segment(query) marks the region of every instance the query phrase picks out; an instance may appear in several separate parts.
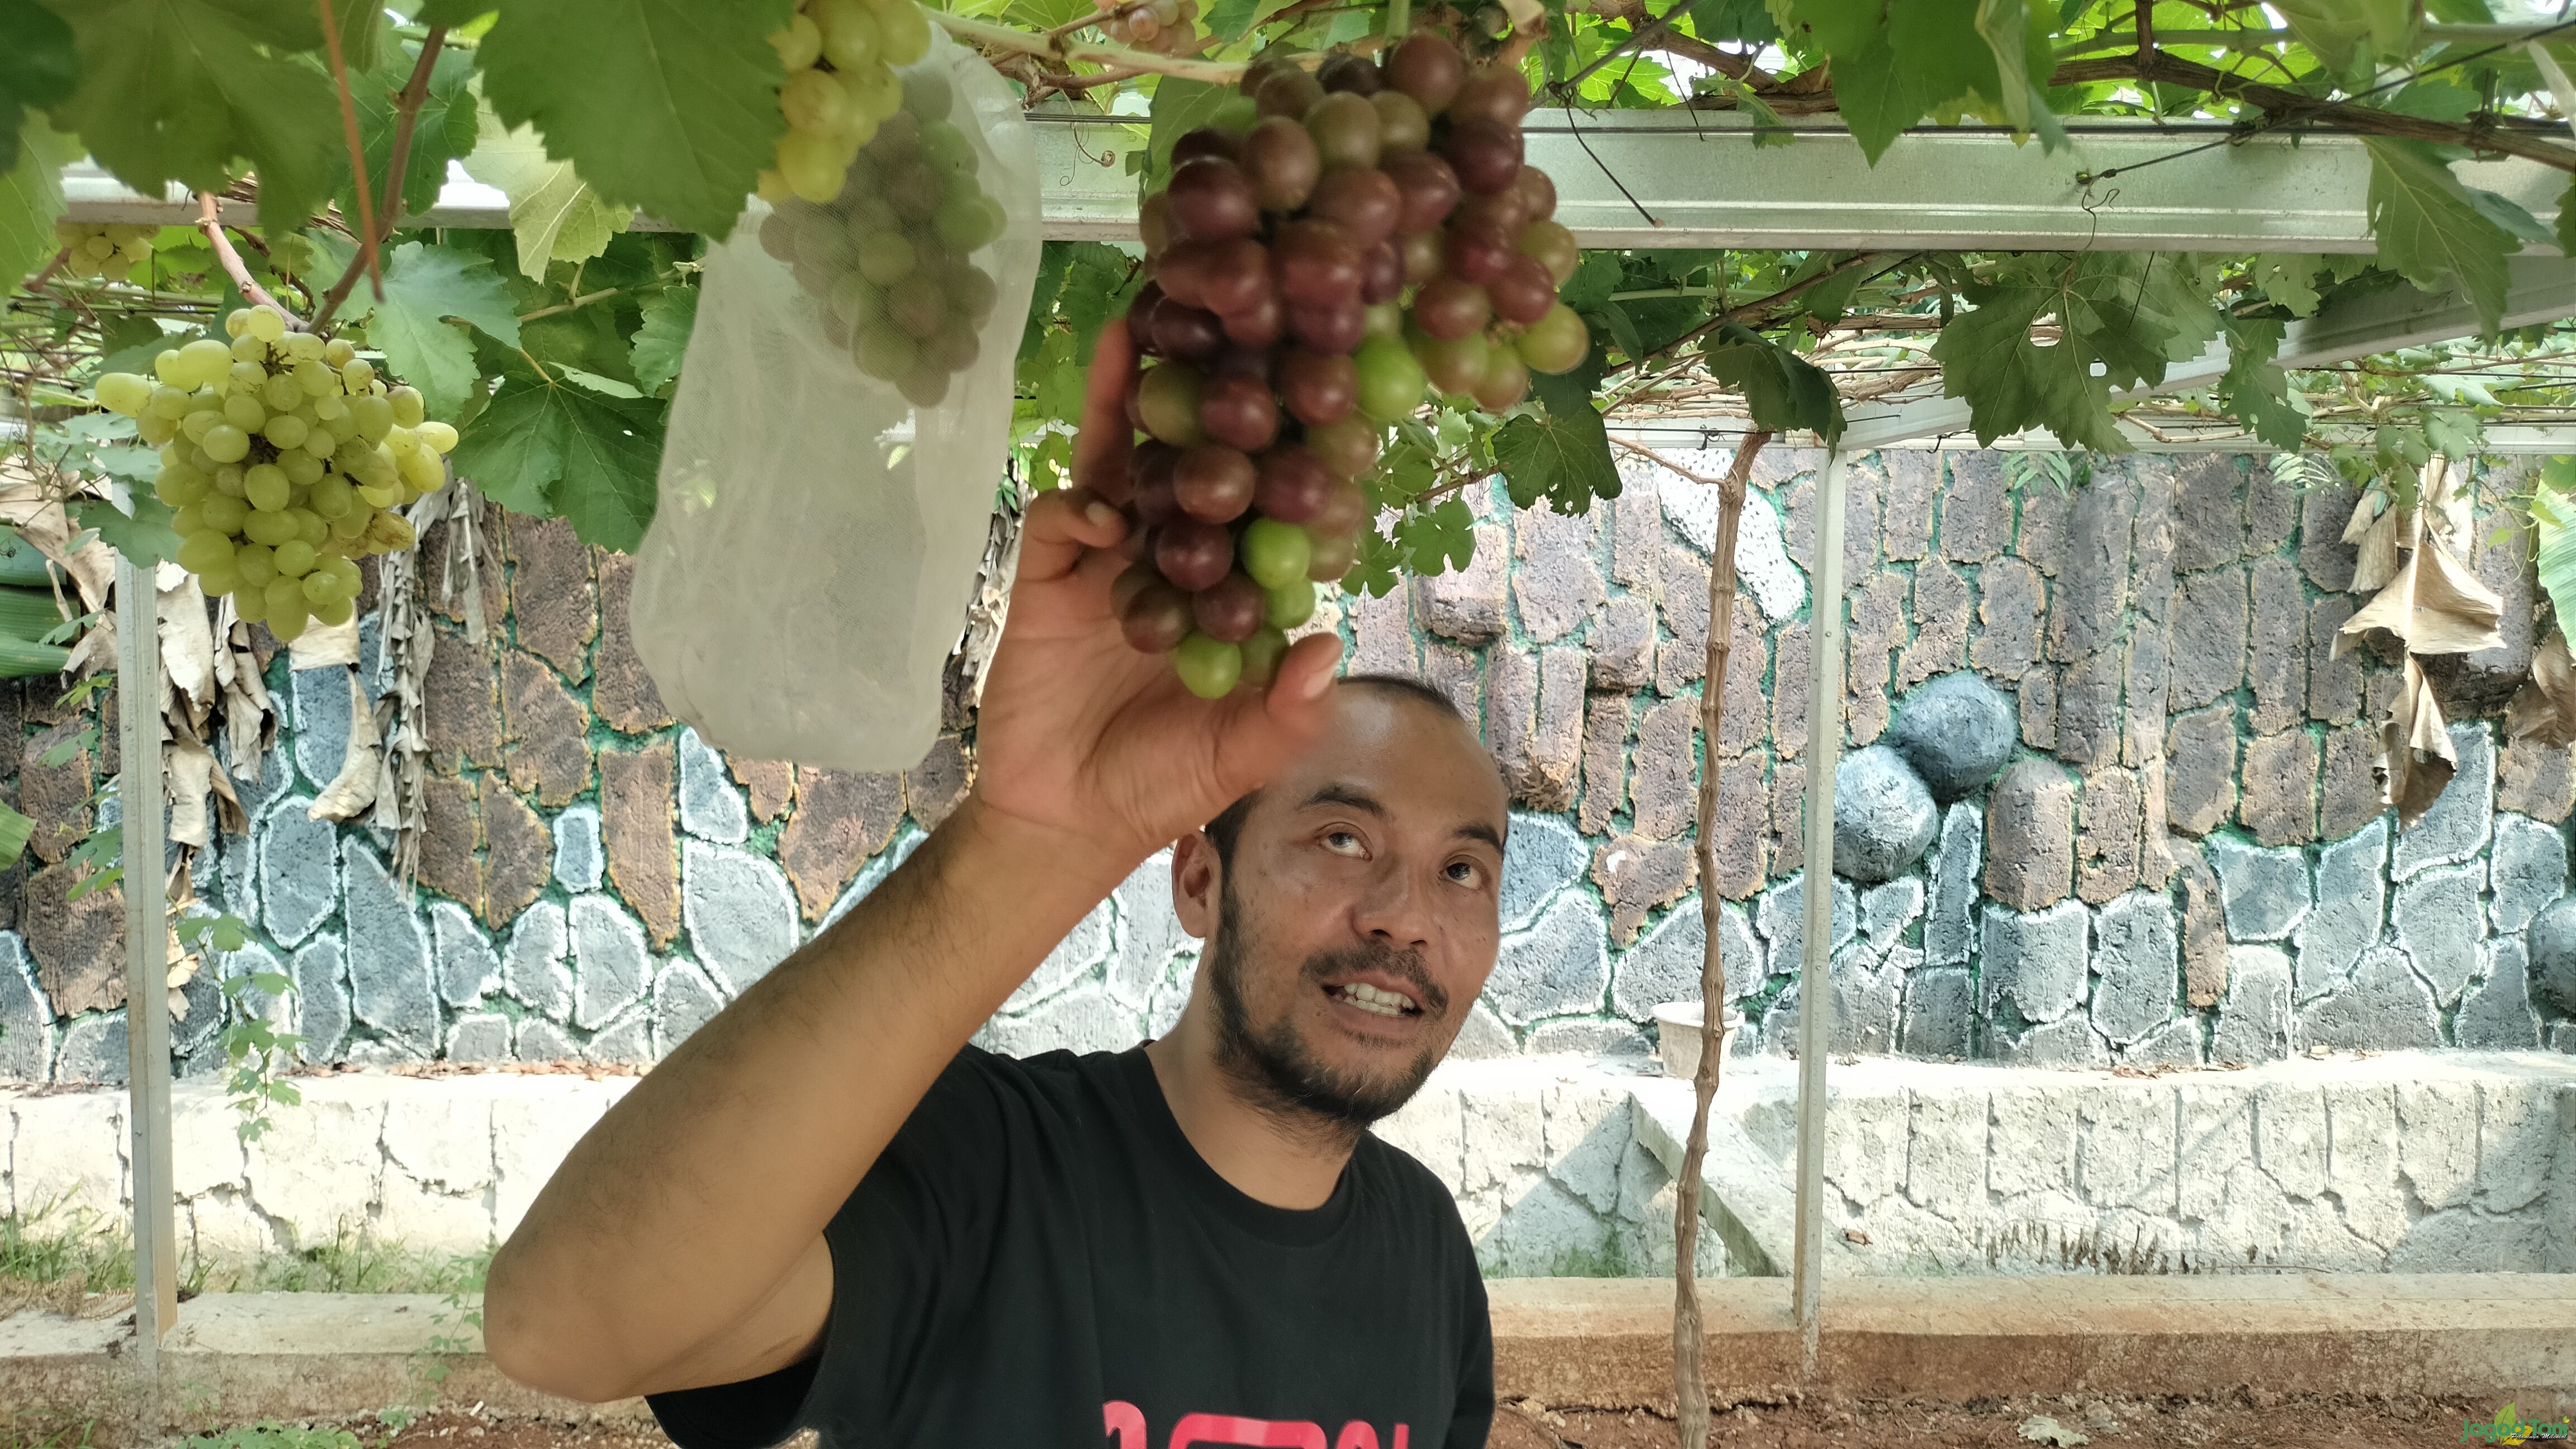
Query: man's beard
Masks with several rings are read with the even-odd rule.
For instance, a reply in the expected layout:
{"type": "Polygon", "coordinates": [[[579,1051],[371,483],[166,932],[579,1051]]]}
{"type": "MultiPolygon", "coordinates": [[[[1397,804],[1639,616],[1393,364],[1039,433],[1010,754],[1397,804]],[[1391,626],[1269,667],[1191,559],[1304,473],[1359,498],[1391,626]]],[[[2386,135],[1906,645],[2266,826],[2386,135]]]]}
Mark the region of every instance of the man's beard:
{"type": "MultiPolygon", "coordinates": [[[[1216,1063],[1252,1093],[1254,1104],[1277,1118],[1337,1135],[1353,1135],[1399,1109],[1417,1092],[1438,1063],[1444,1048],[1426,1048],[1409,1066],[1387,1077],[1373,1077],[1332,1067],[1318,1058],[1294,1025],[1293,1013],[1285,1013],[1266,1031],[1255,1031],[1244,995],[1243,910],[1228,878],[1221,882],[1219,922],[1205,959],[1216,1009],[1216,1063]]],[[[1449,995],[1430,980],[1417,955],[1375,944],[1310,955],[1299,971],[1298,990],[1316,989],[1325,978],[1348,971],[1376,969],[1413,985],[1425,1014],[1435,1020],[1446,1015],[1449,995]]]]}

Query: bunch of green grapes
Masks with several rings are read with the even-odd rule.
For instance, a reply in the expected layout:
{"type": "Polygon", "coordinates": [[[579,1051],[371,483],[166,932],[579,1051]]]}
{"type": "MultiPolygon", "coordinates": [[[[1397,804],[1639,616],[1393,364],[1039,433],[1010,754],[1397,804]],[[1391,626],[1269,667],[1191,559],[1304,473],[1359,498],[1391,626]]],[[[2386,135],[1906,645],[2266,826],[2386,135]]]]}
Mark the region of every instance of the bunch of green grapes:
{"type": "Polygon", "coordinates": [[[956,96],[947,76],[927,67],[902,78],[900,109],[885,119],[847,168],[847,183],[834,200],[819,205],[796,197],[781,203],[762,223],[758,239],[769,255],[788,264],[802,290],[823,303],[822,327],[835,347],[848,347],[862,372],[895,385],[917,406],[935,406],[945,398],[951,376],[971,365],[980,353],[976,335],[996,304],[997,283],[969,257],[996,239],[1007,225],[1004,207],[981,188],[976,144],[950,119],[956,96]]]}
{"type": "Polygon", "coordinates": [[[111,282],[122,282],[150,260],[155,227],[147,225],[112,224],[88,224],[65,221],[57,224],[58,243],[64,251],[63,271],[78,277],[96,277],[111,282]]]}
{"type": "Polygon", "coordinates": [[[903,105],[903,89],[894,69],[919,61],[930,45],[929,21],[914,0],[803,0],[788,26],[768,37],[786,71],[779,102],[790,129],[776,143],[776,167],[760,173],[758,195],[774,204],[794,197],[827,204],[842,193],[844,176],[856,154],[903,105]]]}
{"type": "Polygon", "coordinates": [[[224,320],[229,343],[204,337],[158,353],[152,380],[130,373],[104,373],[93,388],[99,404],[136,419],[141,439],[162,451],[155,495],[177,511],[171,523],[183,542],[176,561],[196,574],[208,595],[231,595],[242,620],[266,622],[279,639],[294,640],[311,618],[333,626],[348,621],[361,583],[355,558],[410,547],[415,530],[396,509],[445,484],[444,454],[458,441],[454,426],[426,419],[418,391],[391,384],[347,342],[289,329],[281,312],[264,305],[234,310],[224,320]]]}

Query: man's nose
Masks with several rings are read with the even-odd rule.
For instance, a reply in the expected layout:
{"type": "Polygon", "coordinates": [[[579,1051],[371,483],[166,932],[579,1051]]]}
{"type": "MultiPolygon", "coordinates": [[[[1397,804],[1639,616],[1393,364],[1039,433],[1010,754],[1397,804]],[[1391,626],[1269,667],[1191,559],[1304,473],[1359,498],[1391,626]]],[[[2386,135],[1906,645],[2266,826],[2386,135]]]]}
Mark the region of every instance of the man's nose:
{"type": "Polygon", "coordinates": [[[1354,914],[1354,926],[1363,936],[1399,951],[1422,951],[1430,945],[1432,926],[1427,893],[1401,861],[1389,861],[1373,876],[1354,914]]]}

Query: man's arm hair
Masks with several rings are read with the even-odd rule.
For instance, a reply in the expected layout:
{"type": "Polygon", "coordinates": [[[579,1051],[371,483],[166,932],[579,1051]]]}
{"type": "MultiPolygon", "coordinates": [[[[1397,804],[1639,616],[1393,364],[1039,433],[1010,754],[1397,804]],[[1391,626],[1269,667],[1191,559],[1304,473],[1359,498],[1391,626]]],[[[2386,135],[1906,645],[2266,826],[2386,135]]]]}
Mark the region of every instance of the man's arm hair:
{"type": "Polygon", "coordinates": [[[972,797],[907,861],[841,921],[778,966],[661,1061],[574,1148],[492,1262],[484,1308],[486,1351],[511,1379],[590,1402],[750,1378],[792,1364],[814,1349],[830,1310],[833,1271],[821,1232],[958,1050],[1063,935],[1117,883],[1121,872],[1080,843],[983,808],[972,797]]]}

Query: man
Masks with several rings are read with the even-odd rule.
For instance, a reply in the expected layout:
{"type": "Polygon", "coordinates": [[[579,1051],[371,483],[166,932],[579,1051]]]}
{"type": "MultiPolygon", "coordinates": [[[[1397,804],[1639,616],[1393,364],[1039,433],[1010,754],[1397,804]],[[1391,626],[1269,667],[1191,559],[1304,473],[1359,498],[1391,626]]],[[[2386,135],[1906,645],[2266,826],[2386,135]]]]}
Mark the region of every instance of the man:
{"type": "MultiPolygon", "coordinates": [[[[1328,635],[1299,642],[1270,690],[1206,704],[1180,690],[1167,662],[1130,651],[1108,607],[1124,522],[1079,487],[1031,506],[1009,620],[983,699],[975,791],[886,884],[693,1035],[581,1140],[492,1265],[485,1307],[487,1348],[508,1375],[592,1402],[644,1392],[683,1449],[755,1449],[810,1425],[832,1446],[1293,1446],[1297,1449],[1475,1449],[1492,1414],[1490,1334],[1475,1259],[1452,1202],[1426,1169],[1363,1131],[1410,1096],[1448,1048],[1495,962],[1506,800],[1492,760],[1442,697],[1407,681],[1332,681],[1339,644],[1328,635]],[[1009,1061],[964,1045],[1061,938],[1144,859],[1174,841],[1173,898],[1184,927],[1210,942],[1187,1006],[1171,1034],[1136,1051],[1009,1061]]],[[[1111,327],[1092,370],[1076,479],[1126,467],[1120,396],[1135,359],[1111,327]]]]}

